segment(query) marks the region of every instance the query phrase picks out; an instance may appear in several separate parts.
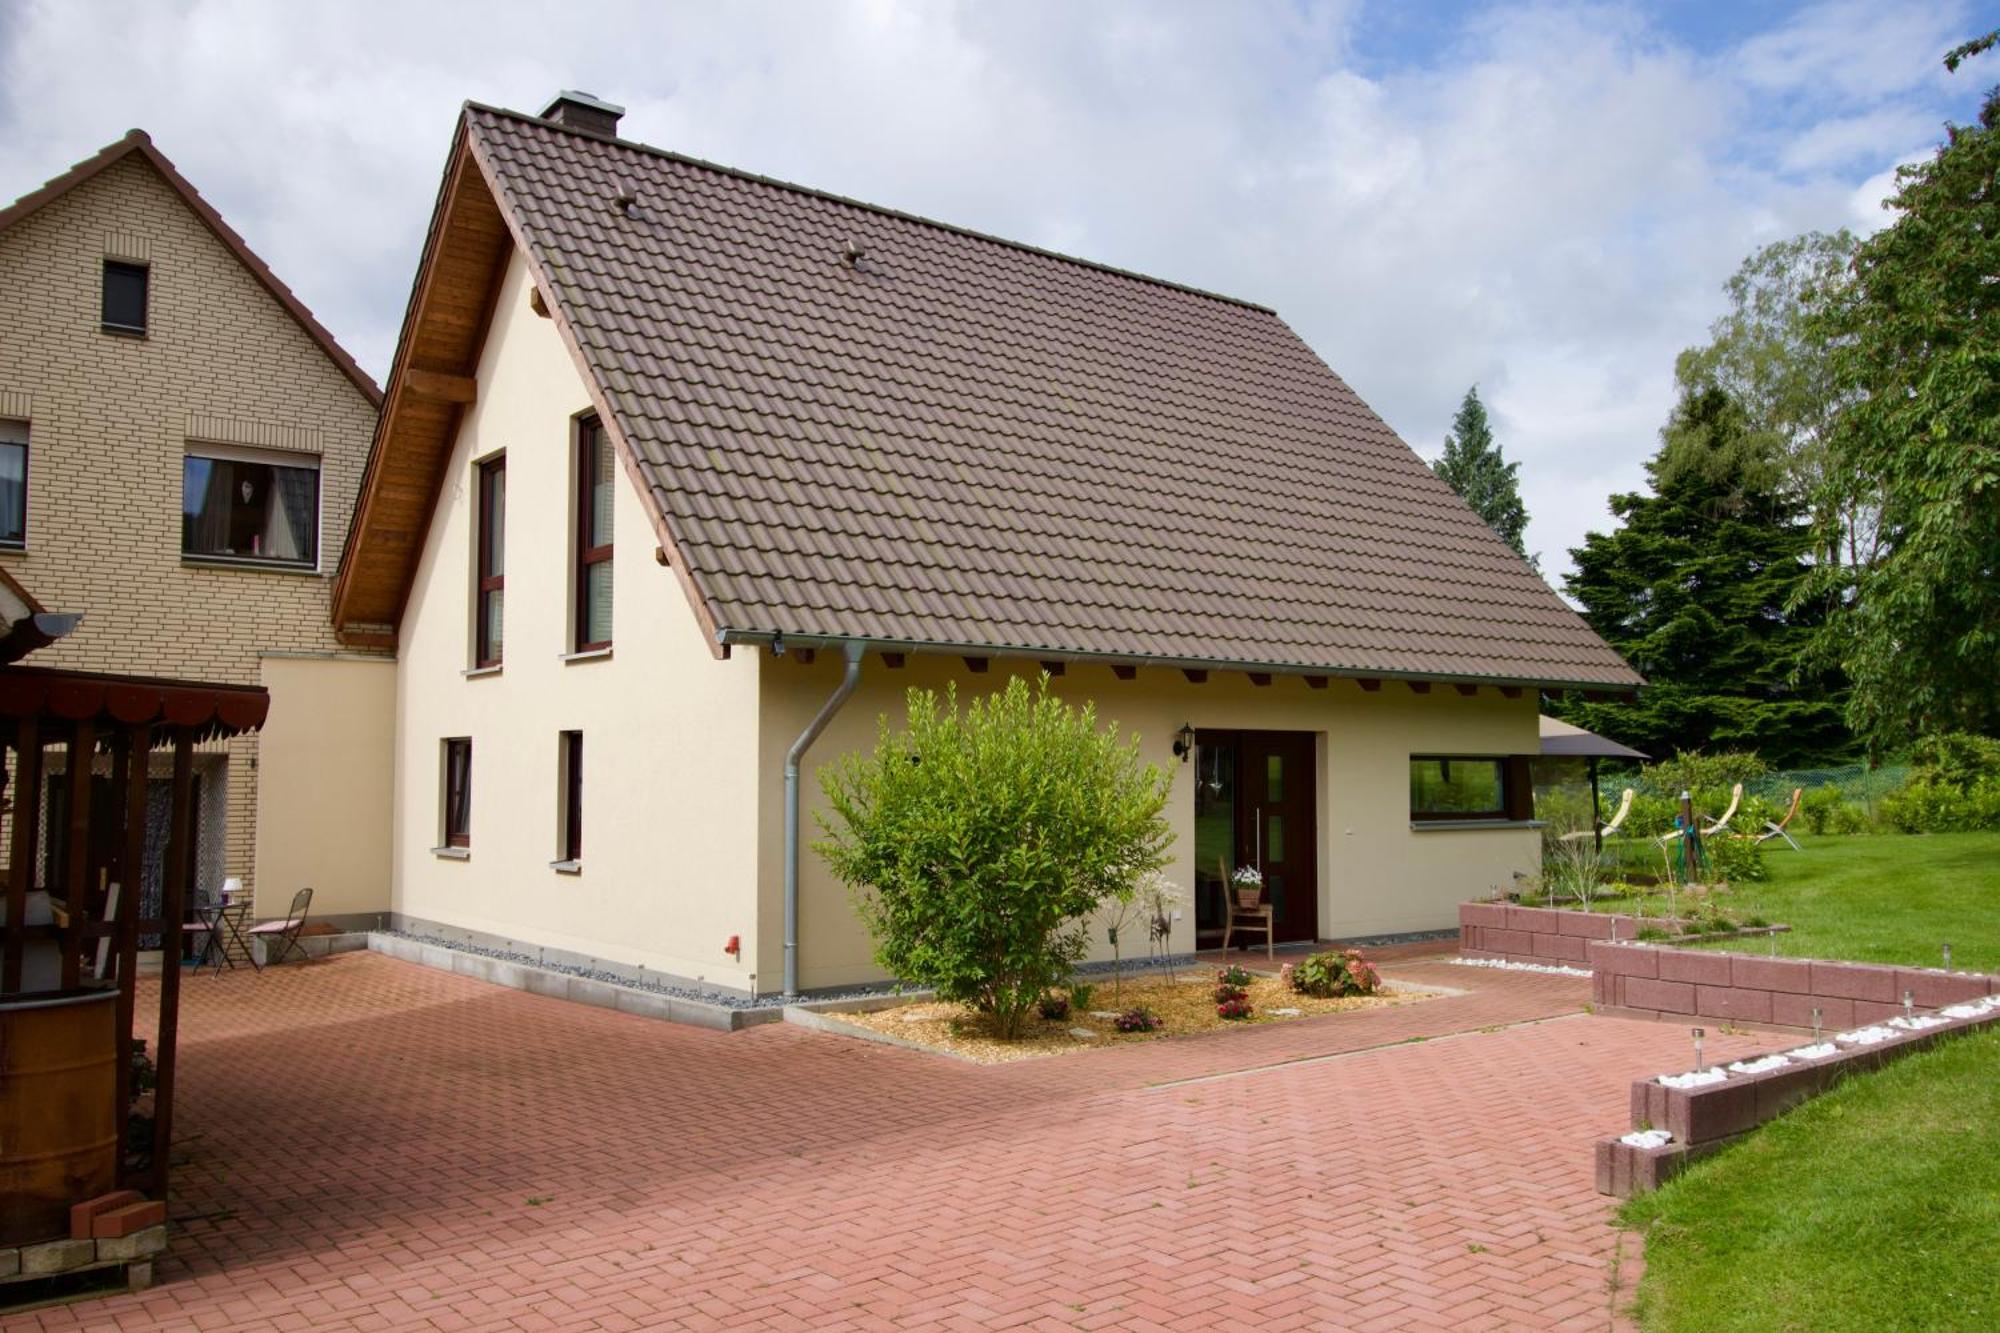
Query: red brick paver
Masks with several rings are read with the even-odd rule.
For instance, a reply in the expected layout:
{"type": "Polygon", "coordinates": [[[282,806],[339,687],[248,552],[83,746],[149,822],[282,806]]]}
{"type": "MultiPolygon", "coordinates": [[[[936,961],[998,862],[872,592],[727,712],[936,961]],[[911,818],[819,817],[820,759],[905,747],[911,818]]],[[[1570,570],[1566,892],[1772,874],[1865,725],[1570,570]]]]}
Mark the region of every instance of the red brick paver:
{"type": "MultiPolygon", "coordinates": [[[[9,1326],[159,1328],[1049,1329],[1606,1327],[1612,1231],[1592,1181],[1591,1139],[1622,1127],[1630,1078],[1686,1063],[1686,1033],[1660,1024],[1581,1016],[1584,980],[1411,963],[1392,974],[1469,992],[1413,1005],[987,1068],[778,1025],[724,1036],[562,1003],[368,955],[188,982],[174,1242],[152,1291],[20,1315],[9,1326]]],[[[1715,1035],[1711,1053],[1727,1058],[1758,1043],[1715,1035]]]]}

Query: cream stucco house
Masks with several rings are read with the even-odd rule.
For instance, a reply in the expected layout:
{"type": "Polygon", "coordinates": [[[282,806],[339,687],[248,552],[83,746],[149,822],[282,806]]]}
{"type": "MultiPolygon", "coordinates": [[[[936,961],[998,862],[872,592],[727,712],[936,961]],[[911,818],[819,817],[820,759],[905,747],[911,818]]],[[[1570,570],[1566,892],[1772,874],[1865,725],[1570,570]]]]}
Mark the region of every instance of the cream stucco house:
{"type": "Polygon", "coordinates": [[[811,849],[817,764],[870,742],[910,685],[986,690],[1015,674],[1048,671],[1064,696],[1093,700],[1174,773],[1175,877],[1192,897],[1173,944],[1189,950],[1219,927],[1220,877],[1244,862],[1264,868],[1285,938],[1357,938],[1452,927],[1457,903],[1537,866],[1527,774],[1544,690],[1630,691],[1639,680],[1270,310],[658,151],[617,138],[618,107],[565,93],[539,117],[469,105],[458,124],[334,599],[335,626],[351,643],[396,647],[393,911],[410,928],[749,992],[833,987],[874,978],[868,938],[811,849]],[[801,838],[792,837],[788,756],[798,756],[801,838]]]}
{"type": "MultiPolygon", "coordinates": [[[[75,631],[36,654],[39,667],[267,686],[272,700],[270,729],[205,741],[196,757],[198,890],[211,895],[231,875],[253,888],[258,915],[282,915],[296,888],[312,885],[318,914],[372,919],[386,894],[393,666],[386,649],[345,646],[331,631],[329,599],[381,399],[376,385],[142,132],[135,130],[0,212],[0,566],[55,611],[82,614],[75,631]]],[[[154,755],[152,861],[163,843],[169,788],[166,752],[154,755]]],[[[42,838],[38,882],[59,882],[65,838],[42,838]]],[[[60,750],[45,771],[52,819],[68,808],[60,750]]],[[[110,837],[110,822],[93,819],[91,838],[110,837]]],[[[109,757],[98,756],[99,780],[112,782],[109,757]]]]}

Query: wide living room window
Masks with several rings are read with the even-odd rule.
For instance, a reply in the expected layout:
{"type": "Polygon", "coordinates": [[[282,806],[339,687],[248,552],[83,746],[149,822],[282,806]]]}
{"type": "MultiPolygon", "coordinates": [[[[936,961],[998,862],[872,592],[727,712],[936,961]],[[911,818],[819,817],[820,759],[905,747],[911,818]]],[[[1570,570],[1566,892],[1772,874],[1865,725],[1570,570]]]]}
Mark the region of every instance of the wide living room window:
{"type": "Polygon", "coordinates": [[[1412,756],[1410,760],[1410,817],[1413,821],[1522,820],[1532,818],[1532,787],[1525,756],[1412,756]]]}
{"type": "Polygon", "coordinates": [[[183,554],[191,558],[308,568],[317,567],[320,511],[320,471],[317,457],[203,446],[191,447],[183,462],[183,554]]]}

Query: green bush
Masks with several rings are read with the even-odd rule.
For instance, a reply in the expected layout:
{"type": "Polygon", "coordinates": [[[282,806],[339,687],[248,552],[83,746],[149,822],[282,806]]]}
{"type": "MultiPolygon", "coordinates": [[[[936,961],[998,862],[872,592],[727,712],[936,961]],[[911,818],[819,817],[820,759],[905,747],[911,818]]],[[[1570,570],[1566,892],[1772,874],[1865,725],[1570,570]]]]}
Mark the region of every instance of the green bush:
{"type": "Polygon", "coordinates": [[[1721,835],[1704,842],[1714,878],[1734,884],[1761,881],[1768,878],[1761,845],[1753,839],[1721,835]]]}
{"type": "Polygon", "coordinates": [[[873,754],[850,754],[820,774],[831,809],[819,818],[826,836],[816,848],[854,896],[857,911],[874,936],[876,962],[892,975],[989,1013],[1000,1037],[1014,1039],[1042,996],[1065,981],[1087,948],[1085,921],[1108,900],[1131,896],[1140,878],[1164,865],[1173,834],[1163,816],[1171,775],[1139,759],[1137,743],[1098,723],[1093,706],[1074,708],[1049,693],[1046,676],[1037,691],[1017,677],[1002,691],[960,708],[953,689],[942,702],[931,692],[914,688],[907,696],[907,725],[898,735],[882,717],[873,754]]]}
{"type": "MultiPolygon", "coordinates": [[[[1674,799],[1684,790],[1694,791],[1698,798],[1703,792],[1719,790],[1725,794],[1738,782],[1748,783],[1771,772],[1769,765],[1756,753],[1745,751],[1721,751],[1711,754],[1698,751],[1681,751],[1669,759],[1643,766],[1640,771],[1639,783],[1641,791],[1674,799]]],[[[1712,816],[1720,813],[1723,805],[1706,810],[1712,816]]],[[[1697,809],[1704,808],[1698,799],[1697,809]]]]}
{"type": "Polygon", "coordinates": [[[1923,784],[1966,791],[1988,782],[2000,782],[2000,740],[1969,733],[1934,733],[1918,740],[1910,750],[1911,785],[1923,784]]]}
{"type": "Polygon", "coordinates": [[[1379,973],[1356,949],[1341,951],[1326,951],[1312,955],[1291,967],[1288,981],[1295,992],[1319,998],[1329,998],[1377,993],[1381,983],[1379,973]]]}
{"type": "Polygon", "coordinates": [[[1881,804],[1883,817],[1893,828],[1908,833],[1956,832],[2000,829],[2000,780],[1986,779],[1961,789],[1939,781],[1925,781],[1913,778],[1904,788],[1884,798],[1881,804]]]}

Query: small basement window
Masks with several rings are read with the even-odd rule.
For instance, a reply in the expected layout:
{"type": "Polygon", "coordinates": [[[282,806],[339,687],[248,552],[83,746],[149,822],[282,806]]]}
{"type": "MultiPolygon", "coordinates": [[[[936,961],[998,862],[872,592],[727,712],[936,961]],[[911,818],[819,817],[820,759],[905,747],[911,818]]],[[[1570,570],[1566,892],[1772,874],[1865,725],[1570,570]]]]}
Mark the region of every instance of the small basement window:
{"type": "Polygon", "coordinates": [[[320,486],[319,459],[310,455],[266,454],[219,449],[186,455],[183,476],[183,554],[188,557],[314,568],[318,560],[320,486]]]}
{"type": "Polygon", "coordinates": [[[103,266],[101,316],[102,327],[108,331],[145,335],[148,325],[149,270],[147,265],[106,259],[103,266]]]}
{"type": "Polygon", "coordinates": [[[559,781],[562,795],[558,847],[559,862],[573,867],[581,862],[583,849],[583,732],[575,730],[561,732],[559,739],[559,781]]]}
{"type": "Polygon", "coordinates": [[[1479,820],[1512,821],[1532,819],[1532,785],[1525,756],[1412,756],[1410,763],[1410,817],[1414,822],[1479,820]]]}

